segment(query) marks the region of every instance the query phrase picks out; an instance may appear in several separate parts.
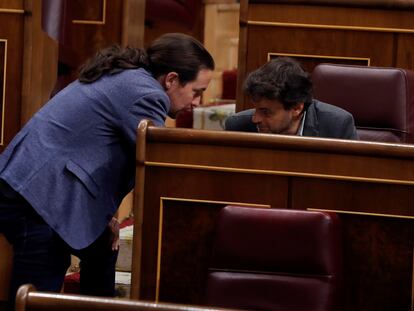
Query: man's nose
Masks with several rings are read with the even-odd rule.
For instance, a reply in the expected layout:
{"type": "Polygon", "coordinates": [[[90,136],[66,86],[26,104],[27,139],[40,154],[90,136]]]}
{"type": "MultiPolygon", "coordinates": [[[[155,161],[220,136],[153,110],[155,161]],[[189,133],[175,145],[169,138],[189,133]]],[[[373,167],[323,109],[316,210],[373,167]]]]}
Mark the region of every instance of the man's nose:
{"type": "Polygon", "coordinates": [[[254,114],[252,116],[252,122],[256,124],[261,122],[261,118],[260,117],[257,113],[258,112],[254,112],[254,114]]]}
{"type": "Polygon", "coordinates": [[[196,107],[200,106],[201,98],[202,97],[198,96],[196,97],[192,100],[191,105],[193,108],[196,107]]]}

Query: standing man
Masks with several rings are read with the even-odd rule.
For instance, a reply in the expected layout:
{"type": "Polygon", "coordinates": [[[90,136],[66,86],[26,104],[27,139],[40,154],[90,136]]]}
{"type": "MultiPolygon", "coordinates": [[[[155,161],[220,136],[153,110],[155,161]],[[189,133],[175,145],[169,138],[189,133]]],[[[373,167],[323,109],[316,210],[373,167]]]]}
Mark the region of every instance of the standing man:
{"type": "Polygon", "coordinates": [[[214,62],[211,56],[201,43],[189,36],[181,34],[166,34],[155,40],[147,50],[130,48],[124,49],[115,46],[100,52],[83,67],[79,78],[57,94],[23,127],[0,157],[0,233],[4,234],[13,247],[14,253],[10,295],[11,309],[17,288],[24,283],[33,283],[39,290],[60,291],[70,260],[70,254],[74,253],[81,258],[81,289],[84,294],[113,296],[115,270],[117,234],[116,226],[107,226],[114,223],[113,217],[123,197],[134,187],[136,131],[139,122],[143,119],[148,119],[158,126],[163,126],[167,115],[174,117],[179,111],[200,105],[201,96],[211,80],[214,62]]]}
{"type": "Polygon", "coordinates": [[[245,92],[254,104],[256,109],[242,111],[228,118],[225,124],[226,130],[280,134],[350,139],[358,139],[352,115],[343,109],[321,102],[312,98],[312,84],[309,76],[296,61],[290,58],[280,57],[270,61],[258,69],[249,74],[244,85],[245,92]]]}

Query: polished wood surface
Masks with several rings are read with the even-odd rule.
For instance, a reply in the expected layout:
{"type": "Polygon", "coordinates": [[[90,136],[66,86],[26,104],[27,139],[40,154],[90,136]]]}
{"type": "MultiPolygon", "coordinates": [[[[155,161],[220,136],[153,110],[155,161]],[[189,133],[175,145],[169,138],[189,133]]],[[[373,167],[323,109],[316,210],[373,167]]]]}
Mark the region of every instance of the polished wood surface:
{"type": "Polygon", "coordinates": [[[205,131],[148,127],[140,123],[137,151],[137,171],[135,213],[136,217],[134,240],[134,255],[133,278],[132,297],[162,301],[198,304],[202,303],[205,274],[207,270],[215,222],[220,209],[227,204],[240,204],[265,207],[336,211],[340,216],[343,226],[345,280],[344,297],[345,310],[409,310],[411,305],[413,268],[414,212],[411,198],[414,187],[414,146],[393,144],[244,133],[205,131]]]}
{"type": "Polygon", "coordinates": [[[5,301],[8,299],[10,276],[11,276],[12,256],[12,247],[5,238],[4,235],[0,234],[0,276],[1,276],[0,281],[0,301],[5,301]]]}
{"type": "Polygon", "coordinates": [[[414,7],[414,3],[409,0],[309,0],[250,0],[251,3],[277,3],[300,4],[319,5],[346,6],[363,7],[396,8],[401,9],[414,7]]]}
{"type": "Polygon", "coordinates": [[[20,125],[24,125],[31,117],[34,113],[38,111],[49,98],[57,78],[58,44],[43,31],[41,23],[42,2],[37,0],[24,0],[25,17],[24,21],[23,62],[23,71],[21,72],[22,78],[20,125]]]}
{"type": "Polygon", "coordinates": [[[59,6],[61,15],[50,13],[51,23],[57,29],[53,40],[42,30],[42,14],[47,1],[33,0],[0,0],[0,101],[1,113],[0,152],[7,145],[17,132],[50,97],[52,93],[61,89],[77,77],[79,66],[100,49],[115,43],[137,47],[143,47],[145,0],[109,0],[73,1],[66,0],[53,2],[53,6],[59,6]],[[60,63],[58,84],[56,84],[58,69],[58,59],[60,63]]]}
{"type": "Polygon", "coordinates": [[[86,2],[81,0],[73,0],[69,3],[72,7],[73,12],[72,19],[73,17],[72,23],[83,23],[105,22],[106,18],[106,0],[90,0],[86,2]]]}
{"type": "Polygon", "coordinates": [[[165,1],[148,1],[145,8],[145,47],[149,46],[153,40],[166,33],[176,32],[183,33],[190,35],[202,42],[203,42],[205,13],[204,8],[205,2],[198,0],[189,0],[183,1],[171,0],[165,1]]]}
{"type": "Polygon", "coordinates": [[[123,14],[122,37],[121,41],[123,46],[144,47],[144,35],[145,27],[144,23],[145,17],[145,0],[129,0],[124,2],[123,10],[123,14]]]}
{"type": "Polygon", "coordinates": [[[20,127],[20,104],[14,104],[21,102],[22,67],[23,47],[23,33],[24,15],[18,11],[24,11],[22,1],[0,1],[0,8],[0,85],[1,121],[1,139],[0,152],[5,147],[20,127]]]}
{"type": "MultiPolygon", "coordinates": [[[[60,18],[54,22],[59,30],[56,39],[59,44],[59,53],[58,57],[59,67],[59,72],[57,81],[53,95],[78,77],[79,67],[99,50],[113,44],[121,44],[122,38],[123,8],[125,1],[104,0],[82,1],[76,1],[64,0],[59,3],[61,14],[60,18]]],[[[52,13],[49,18],[55,18],[52,13]]],[[[51,10],[54,7],[47,7],[51,10]]]]}
{"type": "Polygon", "coordinates": [[[58,4],[48,4],[48,10],[53,11],[53,5],[60,6],[60,10],[61,18],[56,21],[52,20],[56,18],[52,11],[50,14],[51,24],[56,23],[56,27],[59,29],[56,40],[59,42],[59,73],[58,78],[53,95],[78,77],[79,68],[90,58],[94,56],[96,52],[104,48],[115,44],[141,48],[144,42],[144,22],[145,0],[104,0],[82,1],[63,0],[58,4]]]}
{"type": "Polygon", "coordinates": [[[100,311],[137,311],[139,310],[146,311],[154,310],[165,311],[224,311],[228,309],[207,308],[189,305],[169,304],[161,303],[159,304],[150,302],[142,301],[87,296],[38,292],[32,285],[28,284],[20,287],[17,294],[15,311],[53,311],[57,310],[64,311],[87,311],[91,310],[100,311]]]}
{"type": "Polygon", "coordinates": [[[414,60],[411,56],[414,43],[414,5],[406,1],[356,1],[349,2],[337,1],[255,1],[241,0],[241,7],[245,8],[240,12],[239,82],[237,97],[237,110],[247,109],[252,106],[243,95],[242,88],[242,83],[249,72],[259,67],[272,57],[279,55],[296,57],[310,73],[316,65],[321,62],[405,68],[414,70],[414,60]]]}
{"type": "Polygon", "coordinates": [[[12,0],[14,1],[0,1],[0,77],[1,129],[0,152],[7,145],[21,127],[31,116],[34,112],[38,110],[49,96],[55,82],[57,66],[57,44],[44,33],[41,28],[41,1],[28,0],[22,1],[12,0]]]}

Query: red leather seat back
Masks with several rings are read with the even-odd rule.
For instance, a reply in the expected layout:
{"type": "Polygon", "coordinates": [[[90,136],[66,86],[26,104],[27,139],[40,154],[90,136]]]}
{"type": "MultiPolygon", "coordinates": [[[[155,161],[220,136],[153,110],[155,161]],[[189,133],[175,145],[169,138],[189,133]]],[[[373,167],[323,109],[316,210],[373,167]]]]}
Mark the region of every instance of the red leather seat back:
{"type": "Polygon", "coordinates": [[[321,64],[316,66],[312,74],[314,89],[314,98],[345,109],[354,116],[356,126],[361,140],[389,142],[414,142],[414,71],[395,68],[373,67],[330,64],[321,64]]]}
{"type": "Polygon", "coordinates": [[[340,278],[341,264],[340,244],[338,220],[335,214],[294,210],[251,208],[233,206],[226,206],[220,215],[207,284],[206,300],[209,305],[255,310],[337,310],[338,286],[340,278]]]}

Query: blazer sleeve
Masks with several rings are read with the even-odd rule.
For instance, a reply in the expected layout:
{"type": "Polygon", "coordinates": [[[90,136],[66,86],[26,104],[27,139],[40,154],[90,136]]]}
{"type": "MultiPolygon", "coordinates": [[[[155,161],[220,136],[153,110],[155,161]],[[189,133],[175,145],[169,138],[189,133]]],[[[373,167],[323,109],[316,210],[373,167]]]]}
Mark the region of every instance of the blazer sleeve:
{"type": "Polygon", "coordinates": [[[168,113],[170,103],[168,97],[165,93],[161,92],[154,92],[141,97],[133,103],[128,112],[124,116],[122,124],[122,129],[125,134],[127,139],[130,144],[135,145],[136,141],[136,137],[137,129],[139,122],[144,119],[151,120],[155,126],[164,126],[166,117],[168,113]]]}
{"type": "Polygon", "coordinates": [[[252,121],[252,117],[254,113],[255,109],[248,109],[250,110],[245,110],[237,113],[227,118],[225,122],[225,130],[230,131],[256,132],[257,132],[257,126],[252,121]]]}
{"type": "Polygon", "coordinates": [[[341,138],[354,140],[358,140],[359,138],[357,133],[353,116],[351,114],[347,114],[345,118],[343,120],[343,124],[342,129],[343,127],[343,133],[341,138]]]}

